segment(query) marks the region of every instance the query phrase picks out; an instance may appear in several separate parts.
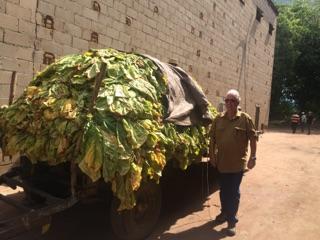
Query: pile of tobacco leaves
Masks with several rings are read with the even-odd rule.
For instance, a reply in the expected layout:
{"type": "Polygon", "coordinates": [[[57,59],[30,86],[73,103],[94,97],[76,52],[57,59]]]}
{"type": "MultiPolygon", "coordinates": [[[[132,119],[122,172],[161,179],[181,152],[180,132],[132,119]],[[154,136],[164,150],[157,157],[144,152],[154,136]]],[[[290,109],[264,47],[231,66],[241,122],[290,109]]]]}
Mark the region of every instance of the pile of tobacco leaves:
{"type": "Polygon", "coordinates": [[[134,192],[138,189],[142,180],[153,179],[158,181],[167,160],[176,161],[178,166],[184,169],[194,161],[199,159],[208,146],[207,128],[200,126],[183,127],[161,121],[166,112],[164,100],[168,90],[166,76],[150,59],[134,54],[121,52],[111,49],[91,50],[83,54],[67,56],[50,65],[35,77],[26,88],[23,94],[9,107],[0,109],[0,139],[2,149],[5,154],[12,155],[18,153],[26,155],[34,165],[38,162],[46,162],[50,165],[55,165],[67,161],[76,161],[80,169],[94,181],[102,178],[107,182],[111,182],[113,192],[121,201],[119,210],[133,208],[135,204],[134,192]]]}

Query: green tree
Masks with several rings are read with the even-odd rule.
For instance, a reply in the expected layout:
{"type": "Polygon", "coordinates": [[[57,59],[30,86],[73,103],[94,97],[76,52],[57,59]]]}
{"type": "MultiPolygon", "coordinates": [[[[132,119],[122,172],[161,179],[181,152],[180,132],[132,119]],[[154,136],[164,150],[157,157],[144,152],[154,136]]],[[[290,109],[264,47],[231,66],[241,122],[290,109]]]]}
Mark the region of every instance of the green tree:
{"type": "Polygon", "coordinates": [[[301,0],[296,2],[291,6],[279,6],[278,27],[275,52],[275,60],[273,76],[272,96],[271,101],[271,119],[282,118],[295,108],[302,111],[310,111],[319,112],[317,104],[319,104],[320,78],[320,7],[319,0],[315,1],[301,0]]]}

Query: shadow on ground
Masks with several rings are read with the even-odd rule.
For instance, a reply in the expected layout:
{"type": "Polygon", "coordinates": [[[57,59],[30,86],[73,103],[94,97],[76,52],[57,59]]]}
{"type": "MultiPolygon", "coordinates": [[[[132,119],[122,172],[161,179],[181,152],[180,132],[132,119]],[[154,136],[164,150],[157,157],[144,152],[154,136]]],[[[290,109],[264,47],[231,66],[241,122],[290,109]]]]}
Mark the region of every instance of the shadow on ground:
{"type": "MultiPolygon", "coordinates": [[[[217,240],[222,238],[223,234],[215,231],[211,222],[196,228],[191,229],[183,233],[175,234],[164,233],[180,219],[193,213],[203,210],[205,204],[208,196],[217,190],[217,185],[215,180],[216,176],[215,170],[207,164],[196,165],[185,171],[177,169],[170,171],[165,171],[162,180],[162,188],[163,196],[161,216],[158,224],[148,240],[155,239],[194,239],[201,232],[202,240],[209,239],[217,240]]],[[[94,240],[107,239],[114,240],[118,239],[112,234],[109,216],[109,204],[103,201],[97,201],[95,202],[78,204],[69,209],[54,215],[52,219],[50,230],[44,235],[40,235],[40,229],[36,229],[27,233],[22,236],[14,238],[14,240],[68,240],[73,239],[82,240],[86,240],[90,239],[94,240]]]]}

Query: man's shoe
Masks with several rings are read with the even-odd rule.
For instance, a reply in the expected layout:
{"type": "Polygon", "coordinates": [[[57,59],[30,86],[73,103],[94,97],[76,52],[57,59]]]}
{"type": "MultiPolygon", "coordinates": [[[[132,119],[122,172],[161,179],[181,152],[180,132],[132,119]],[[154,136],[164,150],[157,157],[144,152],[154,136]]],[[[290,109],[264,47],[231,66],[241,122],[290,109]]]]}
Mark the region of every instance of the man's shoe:
{"type": "Polygon", "coordinates": [[[225,214],[223,213],[219,213],[221,214],[217,215],[214,221],[218,223],[222,223],[228,220],[227,219],[227,218],[225,214]]]}
{"type": "Polygon", "coordinates": [[[236,226],[237,225],[233,224],[228,223],[228,225],[226,229],[225,228],[225,233],[229,236],[235,236],[236,234],[236,226]]]}

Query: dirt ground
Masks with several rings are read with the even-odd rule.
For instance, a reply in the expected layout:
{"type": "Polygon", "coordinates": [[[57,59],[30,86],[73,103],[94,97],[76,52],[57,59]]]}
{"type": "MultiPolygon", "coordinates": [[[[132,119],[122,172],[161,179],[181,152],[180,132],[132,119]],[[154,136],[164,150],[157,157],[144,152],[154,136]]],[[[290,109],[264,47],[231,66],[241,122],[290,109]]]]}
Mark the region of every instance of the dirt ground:
{"type": "MultiPolygon", "coordinates": [[[[241,186],[241,200],[239,214],[239,222],[237,226],[237,235],[232,239],[251,240],[299,240],[303,239],[310,240],[320,240],[320,132],[310,135],[298,133],[294,135],[288,131],[269,131],[261,136],[258,143],[257,164],[256,168],[246,173],[241,186]]],[[[175,196],[169,196],[164,204],[164,210],[158,225],[148,240],[162,239],[167,240],[208,240],[231,239],[222,232],[226,224],[214,226],[211,221],[220,211],[218,192],[214,191],[206,199],[205,194],[208,187],[205,176],[206,168],[200,174],[189,182],[177,183],[173,187],[175,196]]],[[[18,239],[30,240],[38,239],[49,240],[57,239],[62,240],[83,239],[114,239],[111,233],[109,224],[106,220],[106,207],[98,203],[95,207],[79,205],[54,217],[50,231],[44,236],[33,235],[32,237],[25,235],[18,239]]],[[[1,203],[0,210],[0,215],[7,211],[1,203]]],[[[212,182],[208,186],[212,191],[212,182]]],[[[2,188],[0,192],[7,191],[2,188]]]]}

